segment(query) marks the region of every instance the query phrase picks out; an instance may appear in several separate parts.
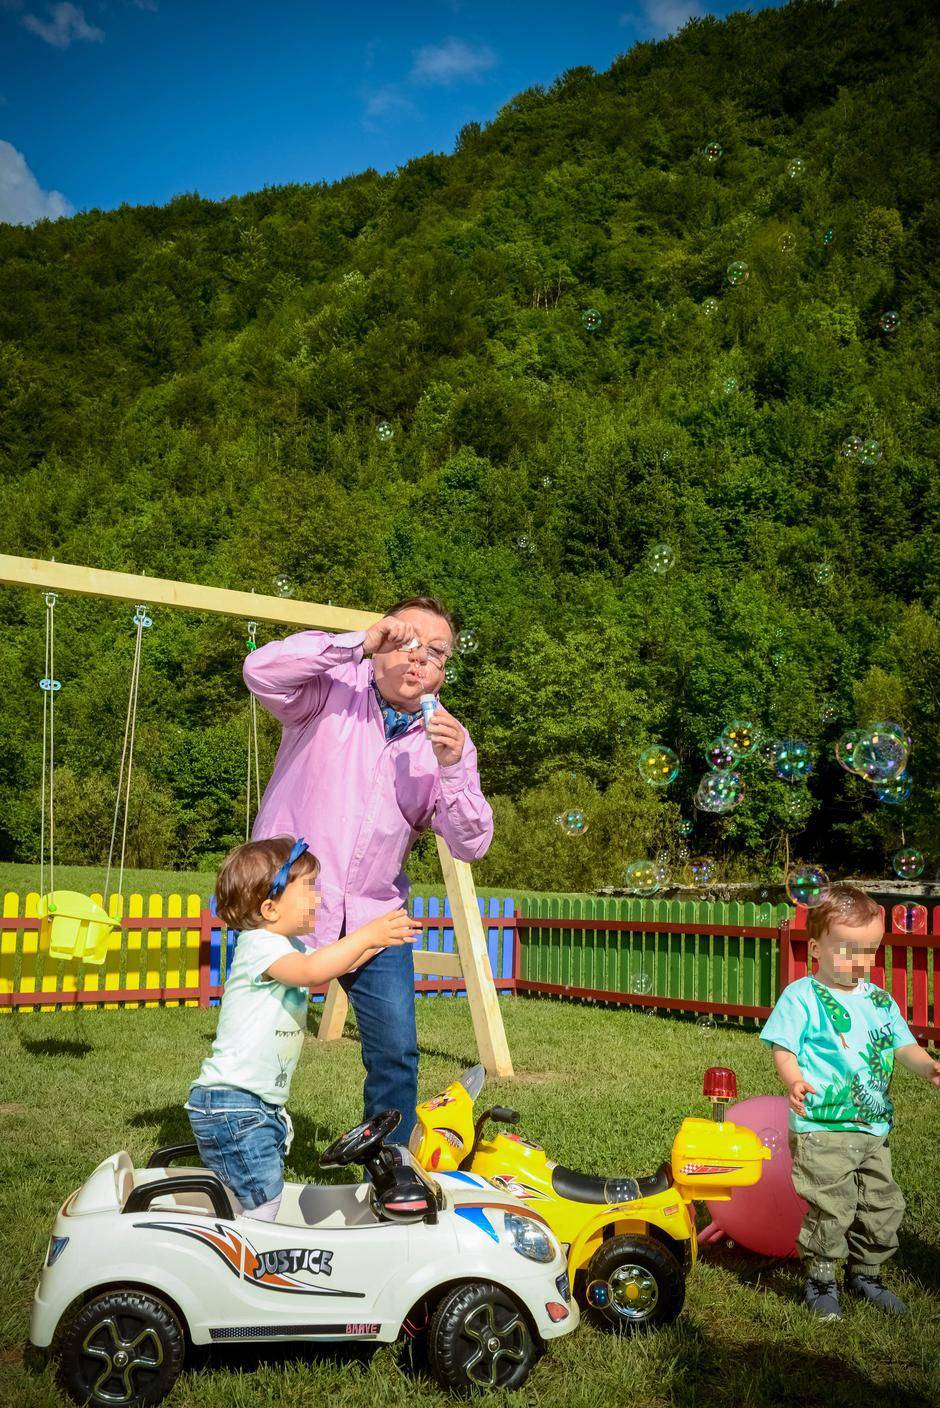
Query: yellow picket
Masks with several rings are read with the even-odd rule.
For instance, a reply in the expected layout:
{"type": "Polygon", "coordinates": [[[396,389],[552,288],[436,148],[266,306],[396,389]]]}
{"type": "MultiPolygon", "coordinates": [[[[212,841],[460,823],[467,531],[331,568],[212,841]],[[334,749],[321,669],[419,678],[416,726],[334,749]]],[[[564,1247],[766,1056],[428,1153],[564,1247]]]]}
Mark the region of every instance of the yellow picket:
{"type": "MultiPolygon", "coordinates": [[[[200,895],[191,893],[187,896],[186,915],[197,920],[196,928],[184,930],[182,934],[183,946],[183,986],[197,990],[199,982],[199,959],[200,929],[198,923],[202,908],[202,901],[200,895]]],[[[198,1006],[198,999],[194,997],[185,1002],[184,1006],[198,1006]]]]}
{"type": "MultiPolygon", "coordinates": [[[[15,990],[17,945],[18,931],[12,928],[8,929],[4,928],[0,933],[0,996],[11,995],[15,990]]],[[[3,897],[2,913],[5,919],[19,918],[19,894],[14,892],[6,892],[3,897]]],[[[12,1007],[1,1010],[12,1012],[12,1007]]]]}
{"type": "MultiPolygon", "coordinates": [[[[177,928],[170,928],[166,931],[164,951],[166,959],[166,987],[172,988],[181,986],[181,930],[177,928]]],[[[174,893],[167,897],[167,917],[179,919],[182,915],[182,896],[174,893]]],[[[177,1006],[181,1004],[175,1000],[170,1005],[177,1006]]]]}
{"type": "MultiPolygon", "coordinates": [[[[38,945],[39,936],[38,930],[22,930],[21,951],[21,960],[18,990],[22,993],[34,993],[37,989],[37,975],[39,966],[38,945]]],[[[38,916],[39,895],[30,891],[25,898],[24,917],[33,918],[38,916]]]]}
{"type": "MultiPolygon", "coordinates": [[[[128,929],[126,937],[126,954],[125,985],[128,990],[138,990],[141,980],[141,955],[142,929],[128,929]]],[[[129,896],[128,905],[128,918],[141,919],[144,913],[143,898],[141,894],[135,893],[129,896]]],[[[135,1001],[126,1004],[126,1008],[136,1010],[141,1004],[135,1001]]]]}
{"type": "MultiPolygon", "coordinates": [[[[143,987],[149,990],[158,990],[160,986],[160,962],[163,939],[163,932],[158,926],[148,930],[146,934],[146,972],[143,987]]],[[[163,898],[158,894],[150,894],[148,905],[148,917],[163,917],[163,898]]],[[[149,1008],[160,1006],[158,1001],[147,1001],[144,1005],[149,1008]]]]}
{"type": "MultiPolygon", "coordinates": [[[[119,927],[114,929],[108,937],[108,945],[104,964],[99,968],[101,989],[115,991],[121,988],[121,972],[124,931],[119,927]]],[[[115,894],[110,896],[108,912],[112,918],[121,919],[125,913],[124,895],[115,894]]],[[[104,1003],[104,1010],[117,1010],[120,1004],[116,1003],[104,1003]]]]}

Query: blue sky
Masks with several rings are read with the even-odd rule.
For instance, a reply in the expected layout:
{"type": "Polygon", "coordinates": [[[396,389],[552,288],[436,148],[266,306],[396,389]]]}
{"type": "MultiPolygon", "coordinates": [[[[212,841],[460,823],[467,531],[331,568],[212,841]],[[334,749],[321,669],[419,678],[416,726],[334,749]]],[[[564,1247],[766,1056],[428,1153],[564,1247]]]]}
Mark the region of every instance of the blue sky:
{"type": "Polygon", "coordinates": [[[602,69],[639,39],[665,37],[694,13],[726,14],[742,5],[677,0],[356,0],[54,0],[0,0],[0,220],[23,222],[89,208],[164,202],[184,191],[216,199],[274,184],[335,179],[370,166],[385,171],[429,150],[451,151],[456,133],[467,120],[487,120],[511,95],[580,64],[602,69]]]}

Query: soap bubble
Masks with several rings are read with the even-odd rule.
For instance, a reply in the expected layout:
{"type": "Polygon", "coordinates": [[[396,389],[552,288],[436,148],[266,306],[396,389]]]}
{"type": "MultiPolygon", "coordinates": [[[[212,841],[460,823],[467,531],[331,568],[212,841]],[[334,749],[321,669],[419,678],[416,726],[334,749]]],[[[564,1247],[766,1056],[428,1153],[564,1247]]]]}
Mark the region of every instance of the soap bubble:
{"type": "Polygon", "coordinates": [[[727,267],[726,273],[729,283],[733,286],[739,286],[743,284],[748,280],[750,271],[748,265],[743,261],[732,261],[727,267]]]}
{"type": "Polygon", "coordinates": [[[821,868],[809,864],[795,869],[787,875],[785,886],[786,893],[794,905],[802,904],[811,909],[824,902],[829,894],[830,882],[828,876],[821,868]]]}
{"type": "Polygon", "coordinates": [[[592,332],[599,330],[603,322],[602,314],[596,308],[586,308],[581,315],[581,320],[584,327],[587,331],[592,332]]]}
{"type": "Polygon", "coordinates": [[[795,250],[796,246],[796,238],[791,232],[786,232],[780,237],[779,244],[779,248],[782,253],[789,254],[795,250]]]}
{"type": "Polygon", "coordinates": [[[713,863],[710,858],[702,857],[696,857],[689,861],[688,869],[692,884],[698,887],[704,887],[711,883],[713,872],[713,863]]]}
{"type": "Polygon", "coordinates": [[[739,772],[723,769],[706,774],[701,780],[696,794],[695,803],[700,810],[715,814],[725,814],[743,801],[745,793],[744,785],[739,772]]]}
{"type": "Polygon", "coordinates": [[[927,911],[924,906],[917,904],[895,906],[892,912],[892,925],[895,932],[927,934],[927,911]]]}
{"type": "Polygon", "coordinates": [[[660,455],[660,463],[668,463],[671,458],[671,452],[668,448],[663,450],[660,455]]]}
{"type": "Polygon", "coordinates": [[[725,395],[733,395],[738,389],[738,382],[737,378],[733,376],[729,376],[722,381],[722,390],[725,395]]]}
{"type": "Polygon", "coordinates": [[[895,873],[899,878],[910,880],[919,878],[924,870],[925,858],[920,851],[912,847],[905,847],[898,850],[892,858],[892,863],[895,873]]]}
{"type": "Polygon", "coordinates": [[[478,639],[475,631],[471,629],[465,629],[458,632],[456,644],[458,652],[463,655],[468,655],[474,653],[478,647],[478,639]]]}
{"type": "Polygon", "coordinates": [[[713,140],[707,143],[704,148],[704,155],[709,162],[715,162],[719,160],[723,153],[723,149],[717,141],[713,140]]]}
{"type": "Polygon", "coordinates": [[[700,1013],[696,1019],[696,1026],[701,1031],[716,1031],[718,1024],[715,1014],[710,1013],[700,1013]]]}
{"type": "Polygon", "coordinates": [[[279,574],[274,578],[274,583],[277,594],[282,597],[292,597],[294,590],[294,584],[291,578],[285,574],[279,574]]]}
{"type": "Polygon", "coordinates": [[[758,752],[761,759],[764,763],[771,767],[775,767],[776,761],[776,751],[780,740],[775,740],[767,739],[760,742],[758,746],[758,752]]]}
{"type": "Polygon", "coordinates": [[[808,818],[811,807],[809,795],[803,788],[798,789],[788,789],[783,798],[782,809],[786,820],[793,823],[802,822],[808,818]]]}
{"type": "Polygon", "coordinates": [[[702,310],[706,316],[712,317],[719,310],[719,300],[713,296],[707,296],[702,303],[702,310]]]}
{"type": "Polygon", "coordinates": [[[598,1309],[602,1309],[608,1305],[610,1300],[610,1287],[609,1282],[605,1280],[595,1279],[588,1284],[586,1291],[586,1299],[589,1305],[598,1309]]]}
{"type": "Polygon", "coordinates": [[[886,333],[893,333],[897,329],[900,320],[897,311],[890,310],[883,313],[879,320],[879,325],[882,331],[886,333]]]}
{"type": "Polygon", "coordinates": [[[678,825],[678,831],[680,836],[687,837],[693,833],[694,829],[694,820],[686,818],[681,818],[678,825]]]}
{"type": "Polygon", "coordinates": [[[875,787],[874,794],[879,802],[890,805],[901,805],[908,800],[911,794],[912,785],[910,777],[906,769],[890,782],[875,787]]]}
{"type": "Polygon", "coordinates": [[[874,439],[865,440],[859,452],[858,457],[861,463],[867,466],[872,466],[880,462],[883,457],[883,450],[880,442],[874,439]]]}
{"type": "Polygon", "coordinates": [[[722,736],[711,742],[706,749],[705,756],[710,768],[717,770],[723,770],[731,767],[735,760],[735,755],[729,744],[722,736]]]}
{"type": "Polygon", "coordinates": [[[792,179],[796,179],[800,177],[805,173],[806,163],[802,157],[797,157],[790,160],[787,164],[787,175],[792,179]]]}
{"type": "Polygon", "coordinates": [[[761,1142],[771,1153],[772,1157],[782,1149],[784,1142],[783,1137],[778,1129],[774,1127],[765,1127],[759,1131],[759,1138],[761,1142]]]}
{"type": "Polygon", "coordinates": [[[667,786],[675,780],[679,771],[679,760],[677,755],[672,749],[662,745],[657,745],[646,749],[639,755],[638,766],[641,777],[652,786],[667,786]]]}
{"type": "Polygon", "coordinates": [[[879,784],[889,782],[904,771],[908,757],[908,739],[902,728],[898,725],[889,722],[873,724],[870,728],[861,730],[853,751],[853,769],[868,780],[879,784]]]}
{"type": "Polygon", "coordinates": [[[822,235],[822,242],[828,246],[833,242],[835,235],[835,231],[834,227],[830,226],[825,228],[822,235]]]}
{"type": "Polygon", "coordinates": [[[384,442],[390,441],[394,435],[394,429],[390,422],[386,420],[380,420],[376,426],[376,433],[379,439],[384,442]]]}
{"type": "Polygon", "coordinates": [[[522,534],[517,537],[516,542],[517,546],[521,551],[530,552],[533,550],[531,539],[527,534],[522,534]]]}
{"type": "Polygon", "coordinates": [[[647,554],[647,562],[650,570],[659,575],[665,574],[674,566],[676,556],[675,551],[668,543],[660,542],[651,546],[647,554]]]}
{"type": "Polygon", "coordinates": [[[639,973],[632,983],[632,989],[635,994],[640,995],[648,995],[652,990],[652,980],[648,973],[644,971],[639,973]]]}
{"type": "Polygon", "coordinates": [[[850,458],[857,457],[861,452],[864,442],[860,436],[854,434],[847,437],[843,442],[840,451],[842,458],[850,458]]]}
{"type": "Polygon", "coordinates": [[[814,580],[820,585],[828,585],[832,582],[834,574],[832,564],[825,560],[821,560],[815,564],[813,571],[814,580]]]}
{"type": "Polygon", "coordinates": [[[573,837],[578,837],[586,833],[589,824],[583,812],[578,809],[572,809],[565,812],[562,816],[561,826],[566,835],[573,837]]]}
{"type": "Polygon", "coordinates": [[[758,735],[756,727],[753,723],[745,720],[734,720],[722,730],[720,741],[727,745],[735,759],[739,760],[755,756],[758,744],[758,735]]]}
{"type": "Polygon", "coordinates": [[[660,878],[655,864],[646,858],[629,863],[625,870],[624,879],[626,888],[639,896],[646,896],[654,894],[660,887],[660,878]]]}
{"type": "Polygon", "coordinates": [[[550,489],[553,485],[553,481],[550,475],[544,475],[542,478],[542,484],[543,488],[550,489]]]}
{"type": "Polygon", "coordinates": [[[777,742],[775,750],[775,770],[777,777],[786,782],[798,784],[804,782],[814,770],[814,763],[810,754],[809,744],[801,740],[785,739],[777,742]]]}
{"type": "Polygon", "coordinates": [[[856,772],[855,757],[855,752],[863,731],[859,729],[851,729],[846,731],[840,736],[835,745],[835,755],[838,762],[843,769],[850,772],[856,772]]]}

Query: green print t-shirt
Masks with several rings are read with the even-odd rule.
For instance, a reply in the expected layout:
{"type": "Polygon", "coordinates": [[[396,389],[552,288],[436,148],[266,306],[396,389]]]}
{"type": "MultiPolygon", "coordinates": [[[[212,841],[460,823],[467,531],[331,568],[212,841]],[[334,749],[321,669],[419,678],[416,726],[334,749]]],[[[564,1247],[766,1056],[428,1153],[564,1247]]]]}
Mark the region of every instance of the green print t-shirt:
{"type": "Polygon", "coordinates": [[[759,1036],[763,1042],[785,1048],[795,1056],[804,1077],[816,1092],[805,1096],[806,1118],[789,1111],[790,1129],[800,1133],[822,1128],[834,1131],[859,1131],[879,1135],[890,1132],[894,1110],[888,1094],[896,1049],[916,1042],[895,1001],[886,991],[865,980],[849,991],[831,989],[810,975],[786,986],[759,1036]]]}
{"type": "Polygon", "coordinates": [[[299,939],[288,938],[260,929],[241,931],[236,942],[233,963],[224,987],[219,1024],[211,1052],[204,1061],[196,1082],[199,1086],[225,1086],[250,1091],[269,1103],[283,1105],[288,1098],[292,1074],[302,1051],[306,1027],[309,996],[307,988],[291,987],[263,976],[274,961],[297,952],[303,954],[310,952],[299,939]]]}

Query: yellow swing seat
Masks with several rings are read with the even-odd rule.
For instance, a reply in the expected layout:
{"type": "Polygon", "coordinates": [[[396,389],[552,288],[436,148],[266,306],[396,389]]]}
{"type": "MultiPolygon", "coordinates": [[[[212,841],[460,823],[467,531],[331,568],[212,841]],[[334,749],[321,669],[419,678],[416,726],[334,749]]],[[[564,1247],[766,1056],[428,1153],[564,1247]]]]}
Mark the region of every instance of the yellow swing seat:
{"type": "Polygon", "coordinates": [[[103,908],[87,896],[74,891],[56,891],[41,897],[38,909],[43,935],[48,936],[48,951],[51,957],[61,959],[79,959],[87,963],[98,965],[104,963],[108,950],[110,937],[119,922],[110,918],[103,908]]]}

